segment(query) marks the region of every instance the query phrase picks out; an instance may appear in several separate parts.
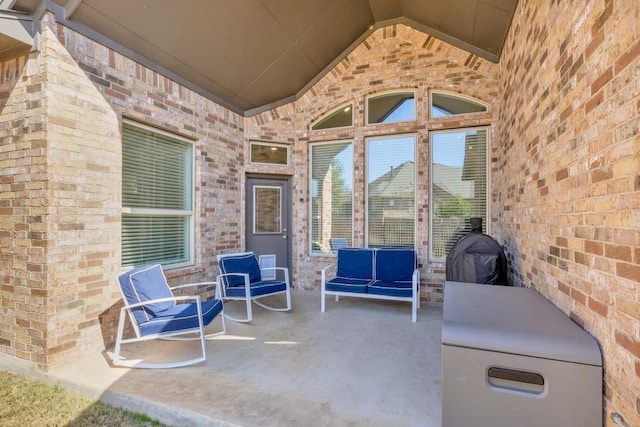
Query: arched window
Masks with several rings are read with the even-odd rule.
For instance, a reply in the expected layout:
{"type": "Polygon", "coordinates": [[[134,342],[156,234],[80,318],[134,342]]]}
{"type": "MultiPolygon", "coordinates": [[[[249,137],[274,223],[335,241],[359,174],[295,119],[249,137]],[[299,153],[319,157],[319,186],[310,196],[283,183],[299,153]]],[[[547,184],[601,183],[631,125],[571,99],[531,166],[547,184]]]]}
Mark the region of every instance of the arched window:
{"type": "Polygon", "coordinates": [[[373,95],[368,97],[366,103],[367,112],[366,117],[366,124],[390,123],[416,120],[415,95],[414,91],[396,91],[387,93],[373,95]]]}
{"type": "Polygon", "coordinates": [[[488,106],[484,103],[476,99],[457,94],[445,92],[433,91],[431,93],[430,112],[432,118],[446,117],[455,115],[479,113],[488,111],[488,106]]]}
{"type": "Polygon", "coordinates": [[[323,116],[311,125],[311,130],[320,130],[353,126],[353,104],[345,104],[331,111],[323,116]]]}

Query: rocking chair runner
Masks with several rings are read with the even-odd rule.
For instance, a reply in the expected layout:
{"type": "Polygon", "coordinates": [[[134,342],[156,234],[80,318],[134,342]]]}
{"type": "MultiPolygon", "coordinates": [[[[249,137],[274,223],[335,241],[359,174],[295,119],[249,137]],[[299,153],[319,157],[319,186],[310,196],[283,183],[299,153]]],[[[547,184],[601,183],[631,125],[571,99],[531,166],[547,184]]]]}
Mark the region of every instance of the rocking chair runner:
{"type": "Polygon", "coordinates": [[[222,287],[222,300],[246,300],[246,311],[247,315],[245,319],[232,317],[225,313],[226,318],[239,322],[250,322],[252,318],[252,301],[261,307],[275,311],[287,311],[291,309],[291,302],[289,276],[288,269],[284,267],[271,267],[261,270],[257,258],[253,252],[245,252],[241,253],[223,254],[217,256],[220,273],[218,280],[222,287]],[[285,294],[286,306],[281,308],[268,305],[257,299],[278,294],[285,294]],[[263,271],[266,277],[271,277],[275,274],[266,274],[267,271],[279,273],[280,279],[277,275],[275,280],[264,280],[263,271]]]}
{"type": "Polygon", "coordinates": [[[112,356],[113,365],[140,368],[172,368],[190,365],[206,360],[206,349],[205,340],[226,333],[222,301],[219,297],[220,293],[219,284],[215,282],[206,282],[169,287],[161,266],[157,264],[136,268],[119,276],[120,289],[125,303],[121,310],[114,352],[112,356]],[[147,363],[123,358],[120,353],[122,345],[151,339],[184,340],[199,340],[201,344],[201,355],[192,359],[163,363],[147,363]],[[173,296],[173,290],[187,287],[216,285],[216,299],[201,302],[200,295],[188,296],[173,296]],[[204,329],[221,313],[222,330],[211,334],[205,334],[204,329]],[[132,324],[135,338],[123,339],[125,320],[128,316],[132,324]]]}

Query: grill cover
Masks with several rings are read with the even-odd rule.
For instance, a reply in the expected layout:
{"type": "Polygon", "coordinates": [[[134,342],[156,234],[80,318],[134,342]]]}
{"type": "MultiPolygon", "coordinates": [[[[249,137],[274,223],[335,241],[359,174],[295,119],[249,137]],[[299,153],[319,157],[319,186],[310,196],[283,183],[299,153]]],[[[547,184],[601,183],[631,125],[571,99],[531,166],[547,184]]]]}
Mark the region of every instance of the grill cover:
{"type": "Polygon", "coordinates": [[[451,281],[484,284],[508,286],[507,271],[507,260],[504,251],[498,242],[489,236],[477,231],[473,231],[458,240],[446,257],[446,280],[451,281]]]}

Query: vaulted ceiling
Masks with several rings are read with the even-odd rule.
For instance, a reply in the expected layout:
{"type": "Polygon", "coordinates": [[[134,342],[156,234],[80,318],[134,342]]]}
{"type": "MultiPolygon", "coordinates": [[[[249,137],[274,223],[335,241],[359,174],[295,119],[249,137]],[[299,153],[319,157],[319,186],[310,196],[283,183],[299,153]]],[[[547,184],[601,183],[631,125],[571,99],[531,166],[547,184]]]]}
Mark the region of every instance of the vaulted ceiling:
{"type": "Polygon", "coordinates": [[[296,99],[372,32],[381,27],[396,23],[405,24],[494,62],[498,61],[518,0],[181,0],[0,0],[0,58],[29,44],[29,35],[34,36],[37,18],[45,9],[55,14],[58,21],[185,85],[235,112],[249,116],[296,99]]]}

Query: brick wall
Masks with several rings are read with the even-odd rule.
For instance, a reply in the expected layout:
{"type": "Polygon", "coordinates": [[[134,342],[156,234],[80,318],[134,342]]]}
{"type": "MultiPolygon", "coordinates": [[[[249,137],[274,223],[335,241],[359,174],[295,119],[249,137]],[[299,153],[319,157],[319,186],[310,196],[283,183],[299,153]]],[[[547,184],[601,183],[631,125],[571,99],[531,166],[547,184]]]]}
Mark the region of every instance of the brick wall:
{"type": "MultiPolygon", "coordinates": [[[[293,230],[298,230],[292,241],[295,285],[302,288],[313,289],[319,286],[321,268],[333,260],[325,256],[309,256],[309,179],[308,175],[309,155],[309,142],[351,139],[354,143],[354,245],[363,245],[365,238],[365,212],[364,151],[365,137],[412,133],[417,135],[416,169],[417,173],[415,205],[417,209],[416,242],[423,286],[423,297],[436,301],[441,300],[444,280],[444,262],[428,262],[429,150],[429,130],[467,126],[492,125],[499,111],[498,94],[498,66],[404,25],[395,25],[377,30],[351,52],[297,101],[247,119],[245,137],[250,139],[288,143],[291,147],[293,161],[289,169],[280,171],[293,176],[293,201],[304,201],[294,204],[293,230]],[[396,89],[415,89],[417,118],[416,122],[364,126],[365,97],[371,94],[396,89]],[[489,104],[492,112],[464,119],[428,120],[429,89],[446,90],[474,97],[489,104]],[[310,124],[333,109],[348,102],[354,102],[354,128],[348,129],[309,131],[310,124]]],[[[249,166],[248,170],[269,172],[264,166],[249,166]]]]}
{"type": "Polygon", "coordinates": [[[417,149],[416,158],[417,181],[416,186],[416,245],[424,288],[423,297],[436,301],[441,300],[444,280],[444,263],[428,262],[429,186],[429,130],[463,127],[493,124],[498,112],[498,66],[404,25],[395,25],[377,30],[351,52],[297,101],[248,119],[246,133],[246,138],[267,141],[284,142],[291,145],[293,161],[288,173],[293,176],[293,200],[306,202],[294,204],[294,230],[299,230],[293,248],[295,284],[300,287],[311,289],[319,287],[320,269],[333,260],[324,256],[309,256],[309,175],[309,142],[351,139],[354,143],[354,175],[356,179],[354,190],[354,245],[363,245],[365,238],[365,223],[364,142],[366,137],[410,133],[416,134],[417,149]],[[364,127],[365,97],[371,94],[396,89],[415,89],[417,121],[364,127]],[[447,90],[474,97],[490,104],[490,113],[464,119],[428,120],[429,89],[447,90]],[[354,129],[310,131],[309,125],[326,113],[347,102],[354,102],[354,129]]]}
{"type": "MultiPolygon", "coordinates": [[[[629,425],[640,425],[640,207],[640,11],[639,2],[622,0],[609,1],[600,0],[585,2],[520,2],[501,60],[501,90],[503,106],[499,120],[498,179],[494,181],[497,198],[497,231],[499,239],[506,243],[512,279],[519,284],[534,287],[597,338],[604,352],[606,412],[619,412],[629,425]]],[[[607,415],[606,425],[614,425],[607,415]]]]}
{"type": "Polygon", "coordinates": [[[124,117],[193,139],[196,153],[196,216],[197,220],[195,262],[192,267],[167,271],[168,280],[175,283],[214,280],[217,273],[215,254],[242,249],[241,193],[244,159],[243,118],[152,71],[56,23],[49,13],[43,18],[42,50],[36,54],[3,62],[0,80],[0,214],[0,275],[0,351],[34,362],[42,369],[100,350],[114,341],[120,298],[116,280],[120,267],[121,160],[121,122],[124,117]]]}
{"type": "Polygon", "coordinates": [[[29,57],[23,56],[0,63],[0,323],[0,348],[4,352],[20,358],[44,362],[44,343],[47,335],[45,302],[47,295],[45,282],[46,272],[48,195],[45,126],[44,120],[45,100],[43,94],[44,81],[40,69],[42,65],[38,56],[29,57]]]}

